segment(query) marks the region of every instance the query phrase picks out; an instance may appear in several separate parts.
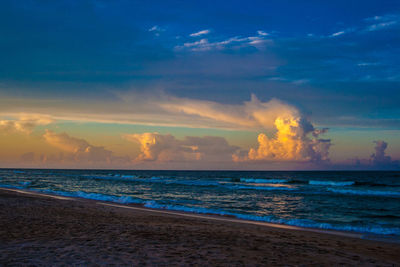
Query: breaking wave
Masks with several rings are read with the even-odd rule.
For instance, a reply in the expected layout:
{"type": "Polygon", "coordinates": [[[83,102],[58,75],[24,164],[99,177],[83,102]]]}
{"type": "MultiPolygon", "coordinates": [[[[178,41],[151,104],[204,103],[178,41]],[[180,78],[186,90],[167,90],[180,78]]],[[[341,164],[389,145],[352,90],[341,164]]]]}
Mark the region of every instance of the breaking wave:
{"type": "MultiPolygon", "coordinates": [[[[339,225],[328,223],[320,223],[312,220],[300,219],[281,219],[270,216],[261,216],[249,214],[238,213],[215,209],[200,207],[192,207],[181,205],[175,205],[161,204],[155,201],[151,201],[138,198],[134,198],[129,196],[118,196],[86,192],[80,191],[70,192],[54,190],[42,190],[33,189],[29,190],[44,193],[69,197],[75,197],[124,204],[141,204],[145,207],[149,208],[179,211],[201,214],[209,214],[226,216],[230,216],[245,220],[266,222],[271,223],[288,225],[306,228],[312,228],[342,231],[348,231],[364,233],[386,235],[400,235],[400,228],[392,227],[386,227],[379,225],[362,226],[346,225],[339,225]]],[[[0,185],[1,187],[21,189],[23,188],[19,186],[16,186],[0,185]]]]}
{"type": "Polygon", "coordinates": [[[154,201],[149,201],[144,204],[144,206],[149,208],[169,210],[180,211],[201,214],[210,214],[226,216],[232,216],[241,219],[245,220],[266,222],[271,223],[288,225],[306,228],[314,228],[330,230],[342,231],[346,231],[366,233],[372,234],[391,235],[400,235],[400,228],[384,227],[379,225],[363,226],[341,225],[336,225],[328,223],[319,223],[311,220],[297,219],[280,219],[274,218],[270,216],[260,216],[248,214],[242,214],[213,209],[198,207],[190,207],[179,205],[167,205],[159,204],[154,201]]]}
{"type": "Polygon", "coordinates": [[[355,184],[355,182],[353,181],[324,181],[314,180],[310,180],[309,183],[311,185],[332,186],[350,186],[355,184]]]}
{"type": "Polygon", "coordinates": [[[247,178],[240,178],[240,182],[249,183],[285,183],[289,181],[285,179],[265,179],[247,178]]]}
{"type": "Polygon", "coordinates": [[[327,190],[334,193],[343,194],[355,195],[372,196],[379,196],[396,197],[400,197],[400,192],[396,191],[389,191],[369,190],[361,190],[343,189],[331,188],[327,188],[327,190]]]}

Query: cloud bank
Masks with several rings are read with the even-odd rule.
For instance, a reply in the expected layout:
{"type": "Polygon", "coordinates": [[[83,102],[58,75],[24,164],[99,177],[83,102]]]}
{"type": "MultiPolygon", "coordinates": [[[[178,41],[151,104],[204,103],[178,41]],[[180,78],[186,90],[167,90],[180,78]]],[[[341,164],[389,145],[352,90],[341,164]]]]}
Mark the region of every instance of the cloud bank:
{"type": "MultiPolygon", "coordinates": [[[[140,145],[140,154],[136,157],[136,161],[180,161],[184,162],[195,161],[218,161],[233,162],[253,161],[314,162],[329,161],[330,140],[318,137],[328,131],[324,129],[316,129],[309,120],[296,107],[276,99],[264,102],[252,95],[250,100],[240,104],[222,104],[217,102],[173,97],[163,95],[157,98],[144,99],[135,112],[133,108],[125,110],[133,117],[137,114],[145,119],[157,117],[160,121],[164,118],[164,124],[186,122],[195,128],[202,127],[238,129],[258,132],[258,146],[245,150],[229,144],[224,138],[211,136],[199,137],[189,136],[182,140],[177,139],[171,135],[164,135],[157,133],[151,133],[124,135],[125,139],[135,142],[140,145]],[[147,107],[151,105],[151,111],[147,107]]],[[[42,138],[49,144],[67,153],[74,161],[97,162],[109,163],[116,160],[111,151],[99,146],[94,146],[85,140],[69,136],[67,133],[56,133],[47,129],[42,138]]],[[[45,125],[53,121],[47,116],[20,117],[20,120],[3,122],[4,129],[28,133],[37,125],[45,125]]],[[[143,98],[125,98],[120,107],[122,111],[143,98]]]]}
{"type": "Polygon", "coordinates": [[[227,162],[232,161],[232,155],[239,149],[238,147],[229,145],[225,138],[212,136],[198,137],[188,136],[181,140],[177,139],[173,136],[169,134],[164,134],[146,132],[148,133],[136,134],[130,134],[124,135],[124,139],[140,144],[140,154],[136,157],[135,161],[154,161],[167,162],[174,161],[187,162],[191,161],[214,162],[222,161],[227,162]]]}
{"type": "MultiPolygon", "coordinates": [[[[113,152],[104,148],[100,146],[94,146],[90,144],[85,140],[69,136],[67,133],[61,133],[59,134],[47,129],[43,136],[44,140],[49,144],[69,154],[69,159],[73,161],[80,162],[87,162],[92,163],[96,162],[111,163],[118,158],[113,156],[113,152]]],[[[44,162],[47,160],[47,157],[42,157],[44,162]]]]}
{"type": "Polygon", "coordinates": [[[327,129],[316,129],[308,119],[300,113],[298,109],[277,99],[273,99],[267,102],[262,102],[253,94],[251,100],[240,106],[225,105],[213,102],[203,101],[184,100],[162,105],[170,112],[183,113],[211,119],[244,127],[258,128],[260,130],[273,130],[277,133],[271,139],[264,133],[258,134],[258,148],[251,148],[245,156],[241,154],[234,154],[232,158],[236,161],[247,161],[252,160],[261,161],[299,161],[320,162],[329,160],[329,149],[332,142],[328,139],[322,139],[319,136],[327,132],[327,129]]]}
{"type": "Polygon", "coordinates": [[[53,121],[50,116],[40,115],[21,115],[18,120],[0,120],[0,130],[1,132],[10,133],[17,133],[30,134],[36,126],[43,125],[47,125],[55,121],[53,121]]]}
{"type": "Polygon", "coordinates": [[[388,147],[388,143],[382,140],[377,140],[379,141],[374,141],[375,145],[374,149],[375,153],[372,154],[370,158],[370,162],[372,166],[379,167],[400,167],[400,162],[398,161],[393,161],[390,156],[387,156],[385,151],[388,147]]]}
{"type": "Polygon", "coordinates": [[[297,161],[314,162],[329,161],[329,149],[331,145],[330,139],[322,139],[318,136],[327,130],[319,130],[314,128],[312,124],[303,118],[294,116],[286,117],[278,116],[275,121],[275,124],[277,131],[274,137],[270,138],[265,133],[260,133],[258,136],[258,148],[251,148],[248,153],[248,156],[244,158],[234,157],[234,159],[238,161],[245,160],[256,160],[279,161],[297,161]]]}

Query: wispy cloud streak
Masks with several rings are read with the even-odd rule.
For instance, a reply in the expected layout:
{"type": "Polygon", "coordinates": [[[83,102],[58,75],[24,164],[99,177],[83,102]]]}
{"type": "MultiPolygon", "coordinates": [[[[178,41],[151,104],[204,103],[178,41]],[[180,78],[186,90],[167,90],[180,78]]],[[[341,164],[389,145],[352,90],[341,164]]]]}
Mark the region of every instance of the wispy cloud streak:
{"type": "Polygon", "coordinates": [[[190,34],[191,37],[197,37],[209,34],[210,32],[210,30],[206,29],[207,30],[203,30],[190,34]]]}

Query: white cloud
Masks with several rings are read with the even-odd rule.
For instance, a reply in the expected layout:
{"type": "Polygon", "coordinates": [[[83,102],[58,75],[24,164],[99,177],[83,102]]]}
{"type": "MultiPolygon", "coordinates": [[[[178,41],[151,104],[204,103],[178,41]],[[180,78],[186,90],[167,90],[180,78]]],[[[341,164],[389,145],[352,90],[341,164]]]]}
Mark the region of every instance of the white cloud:
{"type": "Polygon", "coordinates": [[[94,146],[90,144],[85,140],[69,136],[67,133],[62,133],[58,134],[50,130],[46,130],[45,134],[43,136],[44,140],[49,144],[62,150],[68,153],[72,156],[73,160],[77,162],[102,162],[111,163],[113,159],[112,151],[108,150],[103,147],[99,146],[94,146]]]}
{"type": "Polygon", "coordinates": [[[394,25],[398,23],[397,21],[387,21],[389,22],[384,22],[371,25],[367,27],[367,31],[376,31],[384,29],[390,26],[394,25]]]}
{"type": "Polygon", "coordinates": [[[20,115],[18,120],[0,120],[0,131],[7,133],[15,133],[17,132],[26,134],[30,134],[36,126],[43,125],[47,125],[55,121],[50,116],[44,115],[37,115],[23,114],[21,115],[20,115]]]}
{"type": "Polygon", "coordinates": [[[247,155],[234,155],[234,161],[247,161],[252,160],[261,161],[309,161],[314,162],[327,161],[329,149],[331,145],[330,140],[324,139],[320,139],[319,135],[324,134],[326,130],[315,129],[308,119],[306,118],[294,107],[276,99],[273,99],[267,102],[262,102],[253,94],[251,100],[246,102],[242,106],[224,105],[218,103],[207,101],[179,100],[164,104],[164,108],[171,112],[184,113],[242,126],[242,127],[275,130],[276,132],[275,136],[270,138],[264,133],[258,134],[258,139],[259,147],[250,149],[247,155]]]}
{"type": "Polygon", "coordinates": [[[139,144],[141,152],[136,159],[136,161],[150,161],[169,162],[173,161],[178,162],[189,162],[193,161],[210,162],[228,162],[232,161],[232,155],[240,149],[234,146],[229,145],[225,139],[221,137],[210,136],[200,137],[187,136],[182,140],[177,139],[173,136],[169,134],[164,134],[146,132],[142,134],[130,134],[124,135],[124,138],[128,140],[139,144]]]}
{"type": "Polygon", "coordinates": [[[159,26],[155,25],[156,26],[153,26],[147,30],[150,32],[155,31],[160,31],[161,29],[159,26]]]}
{"type": "Polygon", "coordinates": [[[352,27],[351,28],[347,28],[343,30],[336,32],[328,36],[332,38],[344,35],[350,33],[355,32],[356,30],[356,28],[352,27]]]}
{"type": "Polygon", "coordinates": [[[357,66],[362,67],[374,66],[378,66],[381,64],[377,62],[360,62],[362,63],[358,63],[357,66]]]}
{"type": "Polygon", "coordinates": [[[274,121],[277,116],[290,114],[298,112],[296,108],[281,101],[276,99],[273,99],[267,102],[262,102],[253,94],[250,101],[246,101],[243,105],[231,105],[216,103],[218,102],[187,99],[181,98],[169,98],[169,101],[158,104],[167,111],[178,115],[183,113],[191,116],[194,118],[201,117],[221,122],[227,123],[233,126],[246,128],[261,129],[270,129],[274,127],[274,121]]]}
{"type": "Polygon", "coordinates": [[[333,37],[339,36],[345,34],[345,31],[341,31],[334,33],[329,36],[333,37]]]}
{"type": "Polygon", "coordinates": [[[273,40],[267,39],[267,35],[260,34],[256,36],[241,37],[239,36],[232,37],[224,40],[219,41],[209,42],[209,40],[204,38],[198,41],[192,42],[187,42],[182,45],[175,46],[175,49],[179,51],[179,50],[188,49],[194,51],[222,50],[228,48],[235,48],[235,49],[243,47],[252,46],[260,49],[264,47],[266,43],[271,43],[273,40]]]}
{"type": "Polygon", "coordinates": [[[193,47],[202,48],[210,48],[210,44],[207,39],[201,39],[201,40],[193,42],[190,42],[184,43],[184,47],[188,47],[189,48],[193,47]]]}
{"type": "Polygon", "coordinates": [[[190,34],[191,37],[197,37],[209,34],[210,32],[210,30],[206,29],[207,30],[203,30],[190,34]]]}
{"type": "Polygon", "coordinates": [[[385,14],[387,15],[380,16],[376,16],[365,19],[368,23],[374,23],[368,26],[367,26],[365,30],[368,31],[375,31],[382,30],[388,28],[397,24],[399,24],[400,20],[400,15],[398,14],[385,14]]]}
{"type": "Polygon", "coordinates": [[[266,32],[261,30],[258,30],[257,33],[258,35],[263,36],[267,36],[270,34],[266,32]]]}
{"type": "Polygon", "coordinates": [[[312,162],[319,162],[329,160],[329,150],[331,143],[329,139],[318,139],[319,135],[324,133],[326,130],[322,131],[314,128],[312,124],[303,118],[293,114],[292,116],[286,117],[279,116],[275,120],[275,126],[277,131],[274,137],[270,138],[265,134],[261,132],[258,136],[258,148],[251,148],[245,157],[238,156],[233,158],[237,161],[258,160],[265,161],[289,161],[312,162]]]}
{"type": "Polygon", "coordinates": [[[153,32],[155,36],[159,36],[161,32],[164,32],[165,30],[166,29],[159,27],[161,26],[155,25],[148,29],[149,32],[153,32]]]}

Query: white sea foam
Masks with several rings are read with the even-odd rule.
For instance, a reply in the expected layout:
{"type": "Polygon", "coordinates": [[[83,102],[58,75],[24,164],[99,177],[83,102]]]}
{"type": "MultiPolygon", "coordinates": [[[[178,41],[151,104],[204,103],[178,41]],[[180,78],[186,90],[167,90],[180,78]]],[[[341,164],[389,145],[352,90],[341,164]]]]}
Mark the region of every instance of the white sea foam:
{"type": "MultiPolygon", "coordinates": [[[[349,231],[365,233],[387,235],[400,235],[400,228],[392,227],[386,227],[379,225],[356,226],[352,225],[338,225],[327,223],[320,223],[312,220],[300,219],[280,219],[269,216],[261,216],[250,214],[242,214],[221,210],[202,207],[194,207],[179,205],[172,205],[160,204],[155,201],[148,201],[141,199],[128,196],[117,196],[85,192],[81,191],[71,192],[48,190],[36,190],[32,189],[31,191],[39,192],[70,197],[79,197],[87,199],[92,199],[102,201],[119,203],[124,204],[135,203],[144,204],[145,207],[159,209],[171,210],[202,214],[228,215],[233,216],[239,219],[281,224],[309,228],[314,228],[343,231],[349,231]]],[[[1,187],[9,188],[24,189],[23,187],[6,185],[0,184],[1,187]]]]}
{"type": "Polygon", "coordinates": [[[130,175],[121,175],[122,178],[134,178],[138,176],[130,175]]]}
{"type": "Polygon", "coordinates": [[[129,196],[118,196],[108,195],[96,193],[90,193],[81,191],[69,192],[62,191],[46,190],[35,190],[33,191],[37,191],[45,193],[54,194],[69,197],[77,197],[102,201],[113,202],[125,204],[134,203],[143,203],[143,200],[135,198],[133,198],[129,196]]]}
{"type": "Polygon", "coordinates": [[[355,184],[355,182],[353,181],[324,181],[314,180],[310,180],[309,183],[311,185],[332,186],[350,186],[355,184]]]}
{"type": "Polygon", "coordinates": [[[288,187],[281,185],[283,186],[258,186],[240,185],[235,185],[233,186],[227,186],[228,188],[235,189],[240,189],[255,190],[259,190],[276,191],[287,190],[289,191],[294,190],[296,189],[288,187]]]}
{"type": "Polygon", "coordinates": [[[226,215],[233,216],[239,219],[254,221],[258,221],[271,223],[288,225],[301,227],[308,228],[314,228],[330,230],[345,231],[349,231],[365,233],[387,235],[400,235],[400,228],[390,227],[384,227],[379,225],[367,226],[338,225],[326,223],[320,223],[315,221],[303,219],[280,219],[274,218],[270,216],[260,216],[249,214],[242,214],[213,209],[206,208],[200,207],[190,207],[179,205],[163,205],[158,203],[154,201],[147,201],[144,206],[150,208],[180,211],[188,212],[192,213],[205,214],[226,215]]]}
{"type": "Polygon", "coordinates": [[[246,183],[284,183],[289,181],[285,179],[264,179],[246,178],[240,178],[240,181],[246,183]]]}

